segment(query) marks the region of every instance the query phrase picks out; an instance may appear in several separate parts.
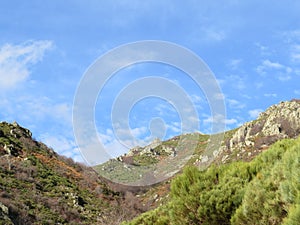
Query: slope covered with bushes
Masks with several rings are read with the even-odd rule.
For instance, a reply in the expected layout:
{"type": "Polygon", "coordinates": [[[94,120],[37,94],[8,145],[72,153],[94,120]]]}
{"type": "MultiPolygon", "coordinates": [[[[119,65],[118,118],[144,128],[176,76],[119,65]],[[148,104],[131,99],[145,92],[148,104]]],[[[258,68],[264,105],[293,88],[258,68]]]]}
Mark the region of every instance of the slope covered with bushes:
{"type": "Polygon", "coordinates": [[[0,224],[69,224],[118,224],[126,218],[131,218],[135,215],[141,212],[135,209],[125,200],[123,195],[112,191],[94,170],[81,164],[76,163],[71,159],[59,155],[42,143],[32,139],[31,132],[15,123],[12,124],[1,121],[0,126],[0,224]]]}
{"type": "Polygon", "coordinates": [[[197,167],[189,167],[185,169],[184,173],[171,182],[171,199],[169,203],[154,210],[143,214],[134,220],[123,224],[211,224],[233,224],[237,225],[244,224],[299,224],[300,216],[300,138],[297,139],[285,139],[274,144],[269,149],[258,156],[252,162],[234,162],[230,164],[218,166],[213,166],[205,171],[199,171],[197,167]]]}

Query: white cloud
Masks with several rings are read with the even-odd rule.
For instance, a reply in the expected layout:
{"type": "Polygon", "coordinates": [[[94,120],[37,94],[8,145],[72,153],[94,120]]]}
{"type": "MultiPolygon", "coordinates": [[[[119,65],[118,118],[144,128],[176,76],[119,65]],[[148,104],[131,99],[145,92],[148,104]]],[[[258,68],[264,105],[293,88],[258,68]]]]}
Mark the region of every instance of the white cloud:
{"type": "MultiPolygon", "coordinates": [[[[128,144],[130,143],[124,143],[127,145],[122,144],[122,143],[115,139],[113,141],[108,143],[109,144],[104,145],[105,151],[113,158],[117,157],[126,153],[129,151],[128,144]]],[[[137,146],[136,144],[135,146],[137,146]]]]}
{"type": "Polygon", "coordinates": [[[282,81],[287,81],[291,79],[292,77],[290,75],[284,74],[280,74],[278,77],[279,80],[282,81]]]}
{"type": "Polygon", "coordinates": [[[229,107],[237,109],[240,109],[245,108],[245,104],[242,103],[234,99],[231,99],[227,98],[226,101],[229,105],[229,107]]]}
{"type": "Polygon", "coordinates": [[[135,146],[139,144],[139,139],[141,138],[146,139],[145,136],[147,134],[148,128],[143,126],[134,128],[129,128],[129,130],[125,127],[119,127],[121,126],[115,124],[113,129],[108,129],[107,128],[105,132],[100,132],[98,135],[100,138],[103,144],[108,144],[112,142],[116,139],[120,140],[123,143],[128,143],[128,147],[130,148],[135,146]]]}
{"type": "Polygon", "coordinates": [[[226,34],[225,31],[221,30],[217,30],[212,28],[208,29],[206,29],[204,30],[204,34],[207,40],[212,41],[221,41],[225,39],[226,38],[226,34]]]}
{"type": "Polygon", "coordinates": [[[155,112],[156,111],[157,111],[159,116],[167,116],[172,114],[177,113],[174,107],[170,104],[160,104],[162,103],[158,104],[154,107],[155,112]]]}
{"type": "Polygon", "coordinates": [[[62,102],[55,102],[47,97],[38,97],[28,96],[22,98],[18,100],[18,104],[19,110],[23,111],[24,116],[29,116],[34,119],[37,120],[51,119],[56,120],[63,121],[64,124],[71,125],[72,121],[72,107],[70,103],[62,102]]]}
{"type": "Polygon", "coordinates": [[[136,146],[145,146],[151,142],[147,137],[142,140],[131,136],[127,133],[132,132],[136,134],[134,135],[140,135],[145,131],[145,127],[140,127],[142,128],[135,128],[130,130],[132,131],[126,131],[124,128],[123,130],[119,129],[116,133],[112,129],[108,129],[104,132],[99,132],[98,135],[100,143],[102,144],[105,149],[105,151],[112,157],[110,158],[114,158],[128,152],[129,150],[130,149],[136,146]]]}
{"type": "Polygon", "coordinates": [[[271,53],[269,47],[265,46],[260,43],[255,43],[255,46],[259,48],[260,54],[264,56],[271,55],[271,53]]]}
{"type": "Polygon", "coordinates": [[[76,145],[75,142],[70,139],[60,136],[61,137],[54,136],[47,134],[43,134],[40,138],[42,142],[46,144],[48,146],[54,149],[58,154],[73,158],[75,161],[80,162],[84,162],[84,161],[79,150],[76,145]]]}
{"type": "Polygon", "coordinates": [[[253,98],[252,96],[245,94],[240,95],[244,98],[249,100],[253,98]]]}
{"type": "Polygon", "coordinates": [[[111,129],[107,129],[105,133],[98,133],[98,136],[101,141],[101,142],[103,145],[107,145],[108,144],[114,140],[114,135],[112,130],[111,129]]]}
{"type": "Polygon", "coordinates": [[[284,39],[284,41],[288,44],[290,57],[290,61],[293,63],[299,64],[300,62],[300,43],[299,45],[300,39],[300,30],[294,30],[290,31],[282,32],[281,35],[284,39]]]}
{"type": "Polygon", "coordinates": [[[53,45],[51,41],[31,41],[16,45],[6,44],[0,48],[0,89],[12,88],[17,84],[27,79],[30,74],[30,66],[35,64],[43,59],[45,51],[50,49],[53,45]]]}
{"type": "Polygon", "coordinates": [[[263,64],[264,67],[268,68],[279,69],[283,69],[284,67],[283,65],[277,62],[272,62],[269,60],[264,60],[262,64],[263,64]]]}
{"type": "Polygon", "coordinates": [[[181,131],[181,124],[178,122],[173,122],[169,124],[167,124],[167,128],[171,130],[172,132],[176,133],[180,133],[181,131]]]}
{"type": "Polygon", "coordinates": [[[285,42],[290,43],[294,43],[295,41],[300,40],[300,30],[291,30],[293,31],[289,31],[283,32],[282,31],[281,36],[283,36],[285,40],[285,42]]]}
{"type": "Polygon", "coordinates": [[[242,90],[243,90],[247,87],[246,82],[247,77],[244,75],[239,75],[231,74],[226,77],[226,84],[230,85],[231,87],[241,91],[242,90]]]}
{"type": "Polygon", "coordinates": [[[296,63],[300,63],[300,45],[298,44],[294,44],[296,45],[292,45],[291,50],[292,48],[291,52],[291,56],[290,54],[291,60],[292,62],[296,63]]]}
{"type": "Polygon", "coordinates": [[[225,97],[223,93],[215,93],[213,96],[214,99],[217,100],[221,100],[225,99],[225,97]]]}
{"type": "Polygon", "coordinates": [[[248,112],[248,113],[251,118],[252,119],[256,119],[259,115],[262,111],[263,113],[263,110],[261,109],[254,109],[249,111],[248,112]]]}
{"type": "Polygon", "coordinates": [[[291,77],[289,74],[293,72],[293,70],[291,67],[287,66],[284,65],[277,62],[273,62],[267,59],[267,60],[262,61],[261,65],[257,66],[256,70],[258,74],[262,75],[263,76],[267,74],[268,73],[274,73],[274,71],[276,75],[279,80],[284,81],[291,79],[291,77]]]}
{"type": "Polygon", "coordinates": [[[236,119],[228,119],[226,118],[222,115],[217,115],[214,117],[211,116],[203,120],[204,125],[205,124],[210,123],[221,124],[230,125],[238,123],[236,119]]]}
{"type": "Polygon", "coordinates": [[[264,60],[261,65],[259,65],[256,69],[256,70],[260,75],[264,75],[266,74],[266,70],[271,69],[282,69],[283,67],[284,66],[278,63],[271,62],[270,60],[264,60]]]}
{"type": "MultiPolygon", "coordinates": [[[[140,138],[145,135],[148,130],[147,127],[143,127],[129,128],[128,130],[127,126],[121,126],[120,124],[116,123],[112,126],[114,126],[113,133],[108,133],[107,131],[106,135],[113,136],[113,139],[116,138],[125,143],[130,143],[129,146],[129,147],[133,147],[136,139],[140,138]]],[[[108,138],[105,139],[108,140],[108,138]]],[[[110,130],[109,128],[108,131],[110,130]]]]}
{"type": "Polygon", "coordinates": [[[225,122],[226,125],[232,125],[237,123],[237,120],[235,119],[226,119],[225,122]]]}
{"type": "Polygon", "coordinates": [[[263,95],[266,97],[275,97],[273,98],[277,97],[277,94],[276,93],[267,93],[263,95]]]}
{"type": "Polygon", "coordinates": [[[195,94],[191,94],[193,95],[190,95],[190,97],[194,107],[196,108],[194,109],[201,110],[203,109],[203,106],[201,105],[205,104],[205,99],[204,99],[200,96],[195,94]]]}
{"type": "Polygon", "coordinates": [[[148,130],[147,127],[136,127],[138,128],[134,128],[130,129],[131,134],[135,137],[140,137],[144,135],[145,135],[145,134],[147,131],[148,130]]]}
{"type": "Polygon", "coordinates": [[[204,101],[201,96],[194,94],[190,96],[192,101],[196,104],[199,104],[204,102],[204,101]]]}
{"type": "Polygon", "coordinates": [[[236,70],[238,68],[242,61],[242,59],[233,59],[229,62],[228,66],[233,70],[236,70]]]}
{"type": "Polygon", "coordinates": [[[294,94],[299,95],[300,95],[300,90],[294,90],[294,94]]]}

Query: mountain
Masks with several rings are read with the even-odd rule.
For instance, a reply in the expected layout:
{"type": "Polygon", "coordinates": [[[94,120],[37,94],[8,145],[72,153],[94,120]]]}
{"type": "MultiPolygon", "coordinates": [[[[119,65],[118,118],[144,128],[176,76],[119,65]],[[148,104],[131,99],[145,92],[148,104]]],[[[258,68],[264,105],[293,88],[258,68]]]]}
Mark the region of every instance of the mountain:
{"type": "Polygon", "coordinates": [[[238,128],[225,132],[222,142],[213,149],[213,154],[206,151],[213,137],[200,133],[186,134],[174,137],[167,141],[155,140],[149,146],[132,148],[127,154],[92,168],[75,162],[71,159],[59,155],[52,149],[32,138],[31,132],[16,123],[0,122],[0,224],[119,224],[123,221],[132,221],[127,224],[256,224],[256,221],[264,221],[259,224],[279,224],[284,220],[288,224],[298,224],[293,222],[300,218],[299,171],[299,137],[300,131],[300,100],[291,100],[274,105],[261,114],[256,120],[248,122],[238,128]],[[174,160],[183,167],[171,167],[174,160]],[[189,152],[187,156],[183,154],[185,150],[189,152]],[[148,171],[154,172],[154,178],[148,171]],[[202,168],[202,165],[211,166],[202,168]]]}
{"type": "Polygon", "coordinates": [[[136,186],[141,186],[158,182],[172,176],[181,170],[179,166],[183,167],[186,165],[194,165],[199,167],[213,163],[218,164],[222,164],[240,160],[249,161],[266,149],[272,144],[279,140],[286,138],[296,138],[300,133],[300,100],[294,99],[293,100],[280,103],[272,106],[260,114],[256,120],[245,123],[241,127],[225,132],[221,146],[216,147],[212,145],[212,151],[205,151],[211,139],[209,135],[198,133],[186,134],[178,136],[166,141],[156,139],[151,143],[144,147],[136,147],[132,149],[126,154],[111,160],[103,164],[96,166],[95,169],[99,174],[115,182],[136,186]],[[148,176],[149,171],[156,175],[155,179],[148,176]],[[187,155],[187,158],[179,157],[182,152],[187,155]],[[193,148],[189,153],[186,148],[193,148]],[[176,165],[173,168],[169,165],[176,165]]]}
{"type": "Polygon", "coordinates": [[[202,224],[213,225],[224,224],[244,225],[261,224],[276,224],[293,225],[300,224],[300,136],[300,100],[294,100],[287,102],[282,102],[269,108],[255,120],[247,123],[236,129],[226,132],[222,145],[215,153],[215,157],[209,168],[202,171],[195,167],[207,162],[209,156],[201,154],[195,154],[190,163],[184,168],[183,172],[172,179],[167,201],[156,208],[143,214],[131,221],[124,223],[129,225],[148,224],[167,224],[181,225],[202,224]]]}

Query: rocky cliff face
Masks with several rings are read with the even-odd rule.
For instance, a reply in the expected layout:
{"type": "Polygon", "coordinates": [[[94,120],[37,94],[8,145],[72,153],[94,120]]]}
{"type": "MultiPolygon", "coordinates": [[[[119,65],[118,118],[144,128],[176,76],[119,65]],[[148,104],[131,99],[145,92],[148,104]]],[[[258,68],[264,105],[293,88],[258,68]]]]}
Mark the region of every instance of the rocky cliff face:
{"type": "Polygon", "coordinates": [[[270,107],[264,112],[262,112],[256,120],[246,123],[235,130],[228,132],[232,135],[226,135],[228,136],[224,141],[223,147],[220,149],[220,153],[218,157],[223,163],[229,161],[233,158],[236,159],[250,159],[278,140],[286,138],[294,138],[300,135],[300,100],[293,100],[279,103],[270,107]]]}

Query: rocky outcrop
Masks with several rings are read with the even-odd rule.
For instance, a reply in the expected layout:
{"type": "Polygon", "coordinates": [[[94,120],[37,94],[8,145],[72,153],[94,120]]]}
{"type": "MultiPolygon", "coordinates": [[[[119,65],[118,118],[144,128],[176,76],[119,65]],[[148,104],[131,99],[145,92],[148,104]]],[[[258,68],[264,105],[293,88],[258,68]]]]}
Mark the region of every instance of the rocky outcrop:
{"type": "Polygon", "coordinates": [[[162,142],[159,138],[155,138],[150,144],[144,147],[142,147],[138,146],[133,148],[125,155],[128,156],[132,156],[138,154],[146,154],[153,153],[154,149],[160,145],[162,144],[162,142]]]}
{"type": "Polygon", "coordinates": [[[0,203],[0,222],[1,224],[5,224],[8,225],[13,224],[13,223],[9,217],[9,210],[7,206],[5,206],[1,201],[0,203]]]}
{"type": "Polygon", "coordinates": [[[0,156],[5,155],[17,157],[23,154],[23,150],[24,146],[23,147],[21,143],[28,145],[29,144],[34,142],[36,141],[32,140],[32,135],[31,131],[27,129],[22,127],[16,122],[10,123],[4,122],[0,122],[0,156]]]}
{"type": "Polygon", "coordinates": [[[30,130],[22,127],[16,122],[10,123],[12,124],[5,122],[1,122],[0,125],[3,126],[8,127],[9,131],[8,129],[6,133],[5,133],[2,131],[1,130],[0,137],[4,135],[9,136],[11,136],[15,138],[25,137],[26,138],[32,138],[32,134],[30,130]]]}
{"type": "Polygon", "coordinates": [[[166,156],[171,156],[175,157],[176,155],[176,148],[172,146],[164,144],[159,138],[155,138],[150,144],[144,147],[142,147],[138,146],[133,148],[126,154],[122,156],[116,158],[118,161],[123,162],[130,164],[134,164],[132,157],[137,156],[144,156],[157,158],[163,155],[166,156]]]}
{"type": "Polygon", "coordinates": [[[266,112],[262,113],[259,119],[265,119],[265,123],[262,130],[262,134],[266,136],[275,135],[281,135],[281,136],[293,138],[299,135],[300,131],[300,102],[296,100],[289,102],[282,102],[277,105],[271,106],[266,112]]]}
{"type": "MultiPolygon", "coordinates": [[[[300,135],[300,100],[293,100],[291,101],[281,102],[268,108],[265,112],[262,112],[256,120],[246,123],[240,127],[233,133],[231,137],[224,141],[224,145],[221,149],[220,153],[229,152],[237,152],[238,156],[241,156],[245,154],[249,157],[252,157],[278,140],[286,138],[294,138],[300,135]]],[[[231,157],[225,157],[223,153],[222,163],[231,157]]]]}
{"type": "Polygon", "coordinates": [[[162,144],[161,140],[158,138],[155,139],[148,145],[142,150],[142,154],[147,153],[153,152],[153,150],[157,147],[162,144]]]}

